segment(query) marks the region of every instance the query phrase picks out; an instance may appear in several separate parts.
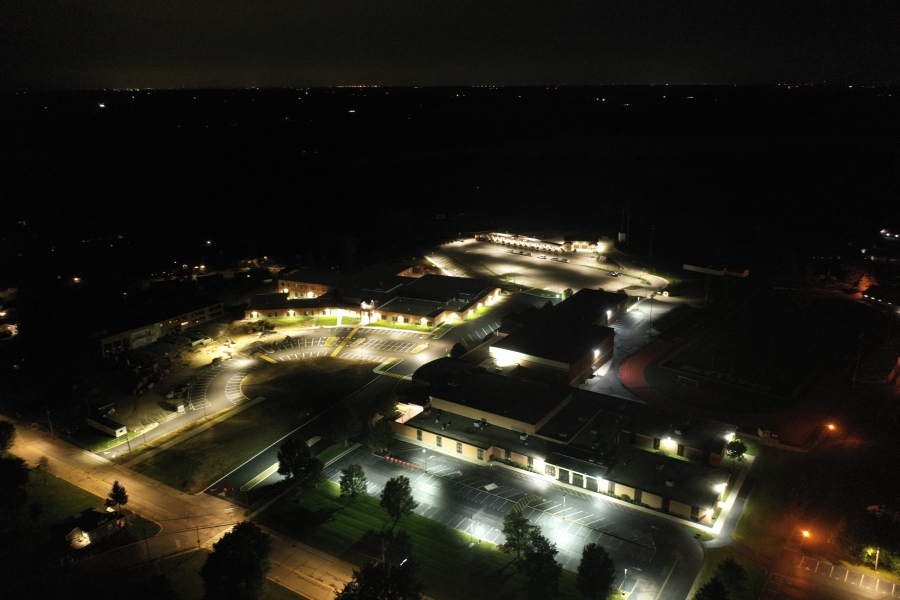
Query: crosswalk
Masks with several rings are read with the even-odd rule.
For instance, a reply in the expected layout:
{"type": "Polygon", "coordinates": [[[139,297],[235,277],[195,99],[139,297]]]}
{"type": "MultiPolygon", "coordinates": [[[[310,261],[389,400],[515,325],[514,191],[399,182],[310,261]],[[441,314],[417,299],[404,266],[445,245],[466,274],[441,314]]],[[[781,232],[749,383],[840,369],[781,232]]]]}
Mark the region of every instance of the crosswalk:
{"type": "Polygon", "coordinates": [[[225,386],[225,391],[226,397],[232,404],[236,404],[241,401],[247,399],[242,390],[241,385],[244,378],[250,373],[260,368],[264,364],[256,362],[232,374],[225,386]]]}

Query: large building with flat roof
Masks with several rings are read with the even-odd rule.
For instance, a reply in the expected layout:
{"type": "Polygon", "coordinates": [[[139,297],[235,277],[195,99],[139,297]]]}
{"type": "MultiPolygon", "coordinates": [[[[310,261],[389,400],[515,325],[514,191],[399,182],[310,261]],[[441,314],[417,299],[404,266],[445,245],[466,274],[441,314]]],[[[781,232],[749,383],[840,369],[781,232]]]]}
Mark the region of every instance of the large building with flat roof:
{"type": "Polygon", "coordinates": [[[456,359],[442,358],[420,367],[412,377],[418,391],[408,395],[420,400],[401,405],[402,414],[391,423],[396,435],[439,452],[482,463],[499,462],[522,465],[546,478],[597,493],[612,495],[690,520],[709,524],[731,475],[719,468],[726,444],[733,436],[736,426],[659,410],[640,403],[550,383],[528,382],[488,372],[456,359]]]}
{"type": "Polygon", "coordinates": [[[486,280],[414,273],[414,269],[392,265],[373,265],[353,274],[346,275],[334,273],[296,270],[279,277],[278,284],[280,293],[255,295],[245,309],[245,319],[343,315],[361,318],[363,325],[380,321],[432,327],[444,322],[459,321],[472,316],[486,305],[493,304],[499,297],[501,291],[486,280]]]}
{"type": "Polygon", "coordinates": [[[505,337],[491,345],[489,351],[498,368],[517,365],[549,380],[577,386],[589,378],[602,366],[612,360],[614,348],[614,330],[608,327],[627,311],[628,295],[589,289],[583,289],[551,308],[540,309],[530,308],[517,315],[509,315],[503,318],[499,333],[505,337]]]}

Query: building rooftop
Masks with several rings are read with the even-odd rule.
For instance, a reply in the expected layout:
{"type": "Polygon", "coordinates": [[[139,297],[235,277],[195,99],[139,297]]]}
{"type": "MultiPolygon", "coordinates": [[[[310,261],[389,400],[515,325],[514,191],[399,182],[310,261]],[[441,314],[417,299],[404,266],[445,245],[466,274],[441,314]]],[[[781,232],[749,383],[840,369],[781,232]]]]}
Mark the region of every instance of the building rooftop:
{"type": "Polygon", "coordinates": [[[721,454],[725,445],[736,429],[735,425],[709,419],[695,417],[649,406],[645,404],[621,398],[599,394],[577,388],[572,397],[589,402],[599,409],[589,428],[580,433],[577,441],[580,445],[589,446],[596,442],[613,442],[620,431],[631,431],[661,440],[669,438],[680,444],[714,454],[721,454]]]}
{"type": "Polygon", "coordinates": [[[429,318],[434,318],[449,309],[456,310],[455,308],[450,308],[444,303],[404,297],[397,297],[384,303],[377,307],[378,310],[400,313],[429,318]]]}
{"type": "Polygon", "coordinates": [[[415,371],[412,376],[413,381],[429,385],[436,385],[445,384],[449,381],[457,378],[459,375],[468,373],[475,369],[476,365],[455,358],[447,357],[442,357],[424,364],[415,371]]]}
{"type": "Polygon", "coordinates": [[[571,396],[572,387],[525,382],[476,369],[445,384],[436,386],[431,393],[431,397],[467,406],[490,414],[499,415],[533,425],[538,423],[562,402],[571,396]]]}
{"type": "Polygon", "coordinates": [[[488,281],[481,279],[465,278],[428,274],[414,280],[403,287],[402,295],[409,297],[446,303],[456,299],[465,303],[469,303],[494,287],[488,281]]]}
{"type": "Polygon", "coordinates": [[[594,349],[599,348],[604,341],[615,334],[613,328],[587,324],[580,322],[554,318],[537,320],[515,331],[492,346],[496,348],[533,356],[567,364],[573,364],[594,349]]]}
{"type": "Polygon", "coordinates": [[[333,294],[326,294],[316,298],[290,298],[288,294],[280,293],[253,295],[246,309],[251,311],[295,309],[316,308],[322,306],[331,306],[335,304],[335,299],[333,294]]]}
{"type": "Polygon", "coordinates": [[[563,319],[585,323],[592,323],[607,322],[607,311],[615,312],[622,303],[628,301],[628,295],[623,293],[617,293],[585,288],[570,297],[554,306],[552,310],[553,317],[563,319]]]}

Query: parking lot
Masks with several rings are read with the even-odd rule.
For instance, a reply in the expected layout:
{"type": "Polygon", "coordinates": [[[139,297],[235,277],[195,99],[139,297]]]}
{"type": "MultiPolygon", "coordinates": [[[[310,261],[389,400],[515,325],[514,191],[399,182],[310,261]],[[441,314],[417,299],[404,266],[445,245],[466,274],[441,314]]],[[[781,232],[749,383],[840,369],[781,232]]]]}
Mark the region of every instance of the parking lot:
{"type": "Polygon", "coordinates": [[[567,569],[574,571],[580,561],[582,547],[590,541],[603,545],[617,563],[621,579],[627,567],[629,575],[625,589],[635,591],[634,598],[654,598],[671,565],[670,558],[661,558],[657,553],[655,541],[649,530],[634,527],[639,522],[624,511],[608,510],[606,504],[598,505],[590,495],[571,492],[568,501],[577,506],[563,506],[561,493],[558,501],[549,497],[558,495],[556,486],[549,485],[542,489],[534,486],[534,479],[526,475],[522,478],[512,471],[479,467],[439,454],[424,452],[417,446],[399,442],[391,447],[400,456],[414,457],[419,468],[411,468],[358,449],[331,466],[325,473],[329,480],[339,482],[341,469],[354,462],[362,465],[368,480],[368,494],[378,497],[388,478],[402,474],[410,479],[415,499],[419,504],[415,513],[472,535],[473,541],[482,540],[498,544],[503,542],[502,519],[512,508],[519,508],[559,549],[558,561],[567,569]]]}

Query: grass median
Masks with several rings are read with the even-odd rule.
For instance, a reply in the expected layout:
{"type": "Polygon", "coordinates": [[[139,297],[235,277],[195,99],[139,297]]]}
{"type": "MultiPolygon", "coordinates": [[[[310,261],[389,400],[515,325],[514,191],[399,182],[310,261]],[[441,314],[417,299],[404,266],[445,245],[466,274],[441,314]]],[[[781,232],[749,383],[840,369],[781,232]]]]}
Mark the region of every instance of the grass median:
{"type": "MultiPolygon", "coordinates": [[[[491,598],[495,600],[520,599],[527,581],[523,575],[516,572],[511,557],[500,552],[494,544],[476,541],[467,533],[453,529],[419,515],[412,515],[402,519],[395,530],[405,529],[412,539],[412,558],[419,564],[419,575],[426,587],[425,594],[438,600],[468,600],[472,598],[491,598]]],[[[381,555],[380,533],[389,529],[392,522],[376,498],[366,496],[349,505],[339,497],[337,484],[326,482],[317,489],[286,495],[257,517],[257,522],[279,531],[356,565],[360,565],[381,555]]],[[[574,573],[563,571],[558,598],[573,599],[582,597],[575,590],[574,573]]]]}
{"type": "Polygon", "coordinates": [[[135,470],[176,488],[195,493],[204,489],[217,479],[235,468],[269,445],[298,427],[306,418],[350,394],[375,377],[370,364],[344,359],[323,357],[275,364],[254,372],[244,381],[243,390],[248,397],[265,396],[266,400],[213,426],[205,431],[135,465],[135,470]]]}

